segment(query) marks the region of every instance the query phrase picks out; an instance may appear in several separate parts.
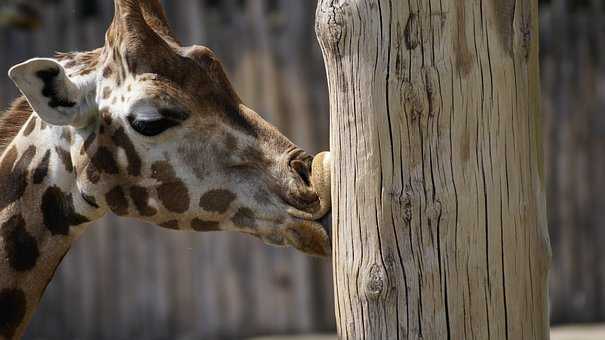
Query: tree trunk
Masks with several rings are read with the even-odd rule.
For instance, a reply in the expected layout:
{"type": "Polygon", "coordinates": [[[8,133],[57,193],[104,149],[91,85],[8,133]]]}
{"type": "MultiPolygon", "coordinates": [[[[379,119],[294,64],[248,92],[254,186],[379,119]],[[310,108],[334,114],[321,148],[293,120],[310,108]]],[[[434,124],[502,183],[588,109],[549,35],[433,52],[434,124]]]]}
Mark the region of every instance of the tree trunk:
{"type": "Polygon", "coordinates": [[[342,339],[549,339],[547,278],[551,259],[546,217],[539,87],[538,36],[538,0],[457,1],[453,0],[322,0],[317,7],[317,31],[327,66],[331,111],[331,149],[334,159],[333,180],[334,264],[337,328],[342,339]]]}

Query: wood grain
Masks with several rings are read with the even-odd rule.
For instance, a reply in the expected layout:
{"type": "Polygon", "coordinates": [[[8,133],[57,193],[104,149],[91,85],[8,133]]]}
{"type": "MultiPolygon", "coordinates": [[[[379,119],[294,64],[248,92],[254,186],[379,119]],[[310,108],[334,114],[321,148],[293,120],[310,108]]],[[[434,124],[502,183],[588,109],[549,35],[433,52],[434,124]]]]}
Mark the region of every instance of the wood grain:
{"type": "Polygon", "coordinates": [[[537,1],[517,1],[512,14],[498,1],[456,1],[322,0],[317,7],[317,31],[325,58],[330,94],[333,171],[334,269],[337,327],[342,339],[549,339],[547,279],[551,261],[546,215],[539,86],[537,1]]]}

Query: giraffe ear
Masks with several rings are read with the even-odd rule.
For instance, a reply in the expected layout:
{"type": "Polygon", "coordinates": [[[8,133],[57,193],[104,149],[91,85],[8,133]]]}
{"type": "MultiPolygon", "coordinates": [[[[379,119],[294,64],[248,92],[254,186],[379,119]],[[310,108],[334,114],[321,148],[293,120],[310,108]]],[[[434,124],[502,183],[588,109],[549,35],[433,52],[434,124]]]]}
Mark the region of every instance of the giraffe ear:
{"type": "Polygon", "coordinates": [[[59,126],[72,125],[77,122],[80,115],[80,103],[82,100],[82,95],[80,90],[73,81],[68,78],[63,67],[56,61],[52,59],[40,58],[36,58],[12,67],[9,71],[9,76],[26,98],[36,113],[45,121],[50,124],[59,126]]]}

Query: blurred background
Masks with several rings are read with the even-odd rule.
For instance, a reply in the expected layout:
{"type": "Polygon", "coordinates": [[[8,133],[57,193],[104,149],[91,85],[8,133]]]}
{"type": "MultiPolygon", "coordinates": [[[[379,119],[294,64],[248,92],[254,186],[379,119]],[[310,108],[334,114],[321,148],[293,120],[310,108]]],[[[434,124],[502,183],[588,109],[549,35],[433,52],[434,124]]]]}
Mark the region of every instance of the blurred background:
{"type": "MultiPolygon", "coordinates": [[[[26,337],[32,339],[230,339],[259,335],[335,332],[330,262],[306,257],[290,249],[269,248],[258,240],[235,234],[190,234],[165,230],[110,216],[89,230],[63,262],[43,299],[26,337]]],[[[605,322],[605,133],[605,3],[601,0],[541,0],[542,107],[545,119],[550,233],[554,257],[551,275],[551,317],[554,325],[605,322]]],[[[174,29],[185,44],[203,44],[213,49],[222,60],[233,83],[243,99],[299,145],[313,153],[328,149],[329,120],[327,88],[322,57],[314,33],[315,0],[163,0],[174,29]]],[[[10,66],[35,56],[51,56],[54,52],[92,49],[102,45],[105,31],[113,16],[113,0],[0,0],[0,106],[5,107],[19,94],[5,74],[10,66]]]]}

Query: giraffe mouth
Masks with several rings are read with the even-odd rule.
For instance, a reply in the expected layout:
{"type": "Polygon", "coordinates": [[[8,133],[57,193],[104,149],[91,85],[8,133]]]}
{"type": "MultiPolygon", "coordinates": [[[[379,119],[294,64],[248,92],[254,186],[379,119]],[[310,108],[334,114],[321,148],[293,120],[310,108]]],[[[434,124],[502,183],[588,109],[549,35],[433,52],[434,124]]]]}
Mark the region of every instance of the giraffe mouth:
{"type": "Polygon", "coordinates": [[[285,235],[287,242],[295,248],[310,255],[326,257],[331,255],[332,224],[331,205],[331,156],[328,152],[318,154],[313,160],[312,171],[310,178],[310,183],[319,200],[313,212],[307,212],[292,208],[287,212],[291,215],[299,219],[301,221],[292,227],[287,227],[285,231],[285,235]]]}
{"type": "Polygon", "coordinates": [[[331,226],[327,227],[322,223],[315,221],[304,221],[293,226],[287,227],[283,233],[288,244],[302,252],[313,256],[326,257],[331,256],[331,226]]]}
{"type": "Polygon", "coordinates": [[[313,190],[316,198],[312,210],[303,210],[292,207],[288,209],[288,213],[292,216],[306,220],[320,220],[331,211],[331,168],[332,160],[330,152],[322,152],[314,157],[312,165],[310,180],[311,187],[313,190]]]}

